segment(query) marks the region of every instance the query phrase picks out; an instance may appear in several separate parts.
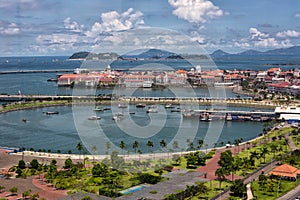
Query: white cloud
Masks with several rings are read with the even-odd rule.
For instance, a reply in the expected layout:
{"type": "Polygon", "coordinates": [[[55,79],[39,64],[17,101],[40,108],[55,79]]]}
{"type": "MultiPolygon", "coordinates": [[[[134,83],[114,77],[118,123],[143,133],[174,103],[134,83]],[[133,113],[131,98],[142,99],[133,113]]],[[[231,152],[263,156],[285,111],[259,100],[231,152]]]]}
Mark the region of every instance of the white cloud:
{"type": "Polygon", "coordinates": [[[19,27],[16,25],[18,24],[6,22],[0,22],[0,34],[3,35],[16,35],[20,33],[21,31],[19,27]]]}
{"type": "Polygon", "coordinates": [[[78,23],[74,21],[72,22],[71,23],[71,18],[69,17],[64,20],[64,25],[66,29],[76,32],[81,32],[84,27],[83,25],[78,25],[78,23]]]}
{"type": "Polygon", "coordinates": [[[249,32],[251,35],[251,39],[260,38],[265,38],[269,37],[269,34],[264,33],[260,32],[257,28],[251,28],[250,27],[249,32]]]}
{"type": "Polygon", "coordinates": [[[296,13],[295,16],[296,18],[300,18],[300,13],[296,13]]]}
{"type": "Polygon", "coordinates": [[[191,39],[192,41],[196,41],[200,43],[204,43],[205,39],[204,37],[200,35],[197,31],[193,31],[189,34],[191,35],[191,39]]]}
{"type": "Polygon", "coordinates": [[[99,34],[111,32],[128,30],[139,26],[144,24],[143,18],[143,13],[139,11],[134,12],[133,8],[129,8],[128,10],[122,13],[117,13],[119,12],[115,11],[104,13],[101,14],[101,21],[103,22],[95,22],[91,29],[85,33],[88,37],[97,37],[99,34]]]}
{"type": "Polygon", "coordinates": [[[278,37],[281,38],[286,38],[290,37],[292,38],[296,38],[300,36],[300,32],[298,32],[294,30],[286,30],[288,31],[279,32],[275,35],[278,37]]]}
{"type": "Polygon", "coordinates": [[[175,8],[175,10],[173,10],[173,14],[182,19],[186,20],[191,23],[205,23],[211,19],[212,19],[223,16],[223,15],[228,14],[222,10],[217,6],[214,5],[211,1],[207,0],[168,0],[169,4],[175,8]]]}

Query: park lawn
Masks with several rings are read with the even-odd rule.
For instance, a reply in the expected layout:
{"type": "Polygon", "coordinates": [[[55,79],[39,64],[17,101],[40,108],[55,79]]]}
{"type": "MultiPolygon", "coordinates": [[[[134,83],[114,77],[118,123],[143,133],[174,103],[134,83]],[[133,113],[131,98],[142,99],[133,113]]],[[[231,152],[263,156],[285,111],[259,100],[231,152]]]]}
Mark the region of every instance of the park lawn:
{"type": "Polygon", "coordinates": [[[4,106],[3,110],[9,110],[13,109],[26,108],[40,106],[52,105],[65,104],[69,102],[65,100],[60,100],[62,101],[45,101],[39,102],[39,101],[23,103],[24,104],[8,104],[5,108],[4,106]]]}
{"type": "Polygon", "coordinates": [[[300,184],[300,179],[296,180],[298,181],[292,181],[280,180],[280,188],[278,191],[278,196],[277,193],[277,187],[276,190],[274,192],[264,191],[260,190],[260,185],[259,187],[258,181],[256,181],[251,184],[251,189],[252,187],[253,194],[256,198],[257,199],[270,200],[274,200],[281,196],[282,196],[288,192],[289,191],[293,189],[300,184]]]}
{"type": "Polygon", "coordinates": [[[211,181],[205,182],[205,186],[207,186],[208,190],[209,191],[205,194],[201,194],[197,196],[195,196],[191,198],[192,200],[205,199],[210,199],[212,198],[224,190],[231,186],[231,182],[229,181],[223,181],[221,185],[221,188],[219,188],[219,181],[213,180],[211,181]]]}
{"type": "Polygon", "coordinates": [[[300,148],[300,138],[299,134],[297,135],[292,135],[290,136],[293,142],[296,146],[296,147],[300,148]]]}
{"type": "Polygon", "coordinates": [[[273,142],[270,142],[266,144],[260,144],[260,143],[256,146],[245,150],[236,155],[237,156],[241,157],[239,158],[250,157],[251,153],[252,152],[257,151],[255,152],[260,152],[261,148],[265,145],[269,146],[273,144],[277,145],[278,147],[281,146],[282,146],[282,150],[279,150],[275,152],[272,152],[270,147],[268,148],[270,152],[265,155],[265,161],[264,163],[264,158],[256,159],[255,160],[255,166],[251,166],[248,170],[244,168],[236,172],[237,175],[244,176],[252,172],[265,164],[270,162],[275,158],[289,151],[291,151],[290,150],[289,146],[285,145],[285,140],[283,139],[281,140],[277,140],[273,142]]]}

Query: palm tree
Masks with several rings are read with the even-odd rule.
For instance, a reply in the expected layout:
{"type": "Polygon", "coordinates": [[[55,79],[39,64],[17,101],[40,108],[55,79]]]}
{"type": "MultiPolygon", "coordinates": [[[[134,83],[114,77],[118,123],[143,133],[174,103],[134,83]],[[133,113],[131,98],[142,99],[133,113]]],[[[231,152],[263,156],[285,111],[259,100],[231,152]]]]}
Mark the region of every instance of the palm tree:
{"type": "Polygon", "coordinates": [[[215,176],[217,176],[219,181],[219,187],[221,190],[221,185],[222,181],[226,180],[225,179],[225,175],[227,174],[224,168],[218,168],[215,172],[215,176]]]}
{"type": "Polygon", "coordinates": [[[138,141],[135,140],[132,145],[132,147],[135,151],[135,153],[137,153],[137,149],[139,145],[138,141]]]}
{"type": "Polygon", "coordinates": [[[173,150],[176,151],[176,149],[180,148],[179,147],[178,141],[174,141],[172,145],[173,150]]]}
{"type": "Polygon", "coordinates": [[[153,142],[149,140],[146,145],[147,145],[148,151],[149,154],[149,149],[154,147],[154,146],[153,142]]]}
{"type": "Polygon", "coordinates": [[[207,150],[208,144],[204,144],[205,148],[205,152],[207,155],[207,150]]]}
{"type": "Polygon", "coordinates": [[[167,145],[165,141],[165,140],[162,139],[160,142],[160,146],[162,149],[163,150],[166,146],[167,145]]]}
{"type": "MultiPolygon", "coordinates": [[[[92,146],[92,150],[94,154],[97,152],[97,148],[94,144],[94,146],[92,146]]],[[[93,162],[95,162],[95,158],[93,154],[93,162]]]]}
{"type": "Polygon", "coordinates": [[[269,152],[268,148],[266,147],[268,146],[263,146],[263,148],[261,150],[262,156],[264,160],[264,164],[266,161],[265,162],[266,157],[266,154],[270,153],[269,152]]]}
{"type": "Polygon", "coordinates": [[[81,154],[82,149],[83,151],[83,147],[81,143],[79,142],[76,146],[76,147],[80,154],[79,157],[81,154]]]}
{"type": "Polygon", "coordinates": [[[201,149],[202,146],[204,142],[202,139],[198,139],[197,144],[198,142],[198,144],[197,148],[200,149],[201,149]]]}
{"type": "Polygon", "coordinates": [[[224,146],[224,142],[222,140],[220,143],[221,148],[222,147],[224,146]]]}
{"type": "Polygon", "coordinates": [[[111,147],[111,145],[109,141],[106,142],[106,146],[107,152],[106,151],[107,155],[109,154],[109,150],[111,147]]]}
{"type": "Polygon", "coordinates": [[[234,141],[234,145],[237,146],[238,150],[239,153],[239,148],[240,140],[239,139],[235,139],[234,141]]]}
{"type": "Polygon", "coordinates": [[[121,141],[119,145],[119,146],[123,151],[123,152],[125,156],[125,152],[124,149],[126,145],[125,145],[124,141],[121,141]]]}

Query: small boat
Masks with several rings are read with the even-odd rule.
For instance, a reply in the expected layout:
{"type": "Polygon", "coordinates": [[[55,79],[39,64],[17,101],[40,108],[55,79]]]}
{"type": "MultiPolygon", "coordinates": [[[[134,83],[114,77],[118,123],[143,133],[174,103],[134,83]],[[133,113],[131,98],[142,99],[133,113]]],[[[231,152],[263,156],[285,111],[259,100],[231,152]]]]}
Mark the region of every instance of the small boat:
{"type": "Polygon", "coordinates": [[[24,118],[23,117],[22,122],[27,123],[28,121],[28,120],[24,118]]]}
{"type": "Polygon", "coordinates": [[[59,112],[57,111],[47,111],[49,112],[45,112],[45,114],[50,115],[59,114],[59,112]]]}
{"type": "Polygon", "coordinates": [[[98,116],[91,116],[87,118],[90,120],[100,120],[102,118],[98,116]]]}
{"type": "Polygon", "coordinates": [[[129,114],[135,114],[135,112],[129,112],[129,114]]]}
{"type": "Polygon", "coordinates": [[[116,121],[124,119],[124,114],[120,113],[118,113],[114,115],[112,119],[116,121]]]}
{"type": "Polygon", "coordinates": [[[172,109],[171,112],[181,112],[181,109],[179,108],[175,109],[172,109]]]}
{"type": "Polygon", "coordinates": [[[136,105],[136,108],[143,108],[147,106],[144,104],[140,103],[136,105]]]}
{"type": "Polygon", "coordinates": [[[154,108],[151,108],[146,111],[148,113],[158,113],[158,110],[154,108]]]}
{"type": "Polygon", "coordinates": [[[103,108],[101,107],[96,107],[95,106],[94,111],[103,111],[103,108]]]}
{"type": "Polygon", "coordinates": [[[120,104],[119,103],[118,108],[127,108],[129,106],[125,104],[120,104]]]}
{"type": "Polygon", "coordinates": [[[175,106],[171,104],[168,104],[164,107],[167,108],[175,108],[175,106]]]}
{"type": "Polygon", "coordinates": [[[110,108],[107,107],[103,108],[103,111],[110,110],[112,109],[110,108]]]}

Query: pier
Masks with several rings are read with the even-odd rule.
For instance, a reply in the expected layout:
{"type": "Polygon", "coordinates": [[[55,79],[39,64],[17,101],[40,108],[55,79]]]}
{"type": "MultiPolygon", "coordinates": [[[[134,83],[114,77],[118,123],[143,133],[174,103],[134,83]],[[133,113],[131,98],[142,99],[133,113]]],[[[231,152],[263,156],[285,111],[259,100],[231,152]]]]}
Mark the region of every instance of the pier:
{"type": "Polygon", "coordinates": [[[256,110],[250,111],[229,110],[186,110],[188,111],[183,111],[183,117],[188,118],[196,118],[202,121],[220,120],[233,121],[270,121],[278,117],[278,116],[275,112],[259,111],[254,111],[256,110]]]}
{"type": "Polygon", "coordinates": [[[75,70],[73,69],[54,69],[52,70],[21,70],[5,71],[0,71],[0,75],[3,74],[14,74],[29,73],[55,73],[68,72],[72,72],[75,70]]]}

